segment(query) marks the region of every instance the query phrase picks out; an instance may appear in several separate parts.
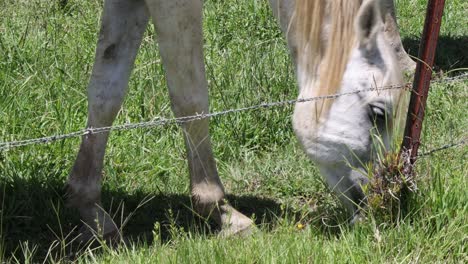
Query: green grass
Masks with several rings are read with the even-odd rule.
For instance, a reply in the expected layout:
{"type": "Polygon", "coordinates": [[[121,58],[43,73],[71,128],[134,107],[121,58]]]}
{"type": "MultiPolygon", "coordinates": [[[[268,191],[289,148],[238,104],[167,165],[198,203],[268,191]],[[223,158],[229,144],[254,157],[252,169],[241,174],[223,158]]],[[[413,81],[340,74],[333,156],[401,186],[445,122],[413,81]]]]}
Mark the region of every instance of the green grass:
{"type": "MultiPolygon", "coordinates": [[[[317,171],[298,146],[290,124],[291,106],[224,116],[213,119],[211,129],[220,175],[230,195],[229,200],[240,210],[256,219],[260,231],[249,237],[217,238],[213,224],[193,217],[188,196],[188,175],[180,129],[176,126],[113,133],[108,145],[104,175],[103,197],[105,208],[110,208],[117,222],[128,220],[124,230],[132,245],[114,250],[105,248],[78,256],[78,262],[229,263],[278,263],[447,262],[467,262],[468,207],[466,147],[450,149],[420,160],[417,168],[419,192],[413,197],[407,216],[396,224],[381,223],[372,218],[354,228],[345,225],[340,206],[324,185],[317,171]],[[297,223],[306,227],[299,230],[297,223]]],[[[86,87],[92,64],[102,1],[18,1],[0,1],[0,142],[71,132],[83,128],[86,117],[86,87]]],[[[212,111],[295,98],[297,91],[293,70],[285,43],[265,1],[251,0],[206,0],[205,5],[205,53],[212,111]]],[[[63,247],[65,238],[79,222],[77,212],[64,206],[62,189],[78,149],[80,139],[70,139],[52,144],[24,147],[0,153],[0,262],[64,261],[70,249],[63,247]]],[[[129,94],[115,124],[145,121],[160,116],[172,116],[154,31],[151,25],[146,33],[130,83],[129,94]]],[[[421,151],[445,144],[467,135],[467,80],[444,84],[434,84],[430,93],[421,151]]],[[[435,68],[445,71],[468,66],[466,0],[447,1],[435,68]]],[[[424,18],[425,0],[397,0],[398,14],[404,43],[415,55],[424,18]]]]}

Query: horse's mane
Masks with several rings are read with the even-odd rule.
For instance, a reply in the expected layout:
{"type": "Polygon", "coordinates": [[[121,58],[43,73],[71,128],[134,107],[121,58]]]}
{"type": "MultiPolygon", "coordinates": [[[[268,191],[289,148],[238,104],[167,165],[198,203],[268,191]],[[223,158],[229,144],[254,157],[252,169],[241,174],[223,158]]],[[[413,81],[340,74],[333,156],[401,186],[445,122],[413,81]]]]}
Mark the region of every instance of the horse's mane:
{"type": "MultiPolygon", "coordinates": [[[[296,4],[295,17],[297,33],[297,42],[299,50],[298,63],[301,70],[300,85],[302,89],[311,89],[311,96],[319,96],[337,93],[340,86],[351,51],[355,44],[356,40],[354,26],[354,20],[357,15],[362,0],[297,0],[296,4]],[[330,26],[325,28],[325,23],[330,26]],[[325,33],[327,37],[324,39],[325,33]]],[[[322,114],[327,113],[331,106],[332,100],[328,99],[317,103],[317,122],[322,114]]]]}

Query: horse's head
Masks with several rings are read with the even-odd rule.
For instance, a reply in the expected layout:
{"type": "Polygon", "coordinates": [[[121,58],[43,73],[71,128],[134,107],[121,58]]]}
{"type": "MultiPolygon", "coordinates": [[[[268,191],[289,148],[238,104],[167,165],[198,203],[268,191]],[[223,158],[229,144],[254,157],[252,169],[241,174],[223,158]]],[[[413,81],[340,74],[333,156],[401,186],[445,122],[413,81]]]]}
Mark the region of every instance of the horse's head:
{"type": "Polygon", "coordinates": [[[375,160],[375,153],[380,150],[389,148],[396,122],[397,107],[402,93],[401,89],[386,90],[378,88],[402,85],[402,70],[398,66],[394,51],[384,37],[383,21],[380,13],[379,0],[366,0],[362,4],[357,1],[330,1],[325,6],[320,6],[321,1],[298,0],[297,5],[305,4],[311,10],[308,14],[302,7],[297,6],[298,40],[299,45],[298,62],[298,71],[300,91],[300,99],[330,94],[348,93],[359,90],[377,89],[371,92],[364,92],[346,95],[324,101],[310,101],[296,104],[293,120],[294,128],[297,136],[307,154],[317,165],[331,188],[338,193],[341,199],[350,211],[356,212],[359,204],[365,197],[360,186],[368,181],[365,172],[365,165],[375,160]]]}

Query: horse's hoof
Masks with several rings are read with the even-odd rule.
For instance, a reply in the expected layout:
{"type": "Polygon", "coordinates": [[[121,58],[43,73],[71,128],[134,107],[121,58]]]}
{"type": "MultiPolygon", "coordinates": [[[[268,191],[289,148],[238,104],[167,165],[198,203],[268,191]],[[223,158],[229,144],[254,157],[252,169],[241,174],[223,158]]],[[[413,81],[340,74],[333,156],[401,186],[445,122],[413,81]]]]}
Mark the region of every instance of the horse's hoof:
{"type": "Polygon", "coordinates": [[[233,236],[237,236],[244,237],[249,236],[256,232],[258,229],[255,225],[253,221],[249,218],[243,215],[240,216],[242,217],[238,217],[235,219],[231,219],[230,224],[227,224],[223,226],[221,232],[220,230],[219,236],[224,238],[233,236]]]}
{"type": "Polygon", "coordinates": [[[241,228],[223,228],[219,234],[219,237],[225,238],[230,237],[246,237],[251,236],[258,231],[258,229],[255,224],[252,223],[251,225],[241,228]]]}
{"type": "Polygon", "coordinates": [[[354,226],[361,223],[365,222],[367,218],[360,212],[361,213],[356,213],[351,220],[350,223],[351,226],[354,226]]]}
{"type": "Polygon", "coordinates": [[[111,247],[115,247],[123,243],[122,234],[118,228],[114,225],[107,225],[107,227],[103,229],[97,229],[97,231],[89,226],[90,225],[83,224],[75,233],[71,238],[71,243],[75,249],[79,251],[86,248],[96,248],[101,246],[104,244],[111,247]]]}
{"type": "Polygon", "coordinates": [[[74,231],[67,242],[67,253],[66,257],[69,261],[74,262],[79,256],[85,252],[90,249],[98,249],[105,245],[106,247],[115,248],[121,245],[126,245],[125,241],[122,238],[122,234],[118,229],[110,230],[107,232],[102,234],[98,234],[95,230],[91,229],[88,225],[83,224],[79,229],[74,231]]]}

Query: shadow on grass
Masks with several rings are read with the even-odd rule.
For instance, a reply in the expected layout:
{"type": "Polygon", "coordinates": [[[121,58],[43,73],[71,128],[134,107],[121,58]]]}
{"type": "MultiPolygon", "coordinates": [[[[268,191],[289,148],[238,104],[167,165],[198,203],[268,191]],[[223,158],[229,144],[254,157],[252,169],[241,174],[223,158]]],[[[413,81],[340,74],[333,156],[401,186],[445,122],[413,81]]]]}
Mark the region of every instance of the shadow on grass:
{"type": "MultiPolygon", "coordinates": [[[[63,248],[58,242],[71,240],[70,236],[80,223],[77,211],[66,207],[64,203],[64,181],[57,175],[49,175],[42,180],[38,178],[23,179],[19,177],[15,177],[0,181],[0,196],[2,207],[1,214],[2,218],[0,234],[4,242],[0,242],[0,248],[3,247],[4,257],[8,259],[14,256],[22,262],[24,261],[24,248],[27,242],[29,250],[34,249],[34,261],[42,261],[48,254],[56,257],[52,259],[60,259],[64,257],[63,248]]],[[[163,243],[170,241],[173,237],[188,231],[196,234],[209,236],[217,234],[218,228],[212,221],[207,221],[198,217],[193,213],[189,196],[184,194],[155,194],[138,191],[128,193],[121,189],[110,189],[104,184],[102,195],[104,208],[110,212],[116,222],[120,226],[127,220],[123,229],[125,239],[145,245],[152,245],[154,225],[157,221],[160,226],[160,236],[163,243]]],[[[331,224],[342,220],[336,218],[340,213],[329,207],[305,215],[297,209],[291,209],[270,198],[245,195],[228,195],[227,198],[233,206],[243,213],[250,217],[255,214],[256,223],[262,230],[267,231],[273,230],[285,220],[304,222],[327,236],[339,234],[339,228],[324,225],[320,217],[325,216],[331,224]]]]}
{"type": "MultiPolygon", "coordinates": [[[[434,64],[434,69],[436,72],[441,71],[445,72],[453,69],[460,68],[468,68],[468,50],[465,43],[468,43],[468,36],[446,36],[440,36],[437,45],[434,64]]],[[[420,43],[420,37],[413,36],[402,40],[403,45],[409,54],[413,56],[417,57],[420,43]]]]}

